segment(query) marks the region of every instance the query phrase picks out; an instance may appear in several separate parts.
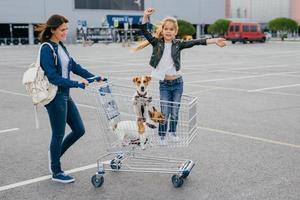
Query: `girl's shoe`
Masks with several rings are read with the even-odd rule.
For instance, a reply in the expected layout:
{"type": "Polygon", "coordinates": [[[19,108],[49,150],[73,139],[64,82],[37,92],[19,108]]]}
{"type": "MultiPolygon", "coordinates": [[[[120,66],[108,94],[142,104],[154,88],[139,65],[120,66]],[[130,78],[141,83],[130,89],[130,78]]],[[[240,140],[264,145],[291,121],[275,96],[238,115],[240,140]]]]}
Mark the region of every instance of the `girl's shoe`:
{"type": "Polygon", "coordinates": [[[167,141],[165,137],[166,136],[161,136],[159,141],[159,145],[164,146],[168,145],[167,144],[167,141]]]}
{"type": "Polygon", "coordinates": [[[170,133],[170,140],[173,142],[179,142],[180,138],[175,134],[177,133],[170,133]]]}

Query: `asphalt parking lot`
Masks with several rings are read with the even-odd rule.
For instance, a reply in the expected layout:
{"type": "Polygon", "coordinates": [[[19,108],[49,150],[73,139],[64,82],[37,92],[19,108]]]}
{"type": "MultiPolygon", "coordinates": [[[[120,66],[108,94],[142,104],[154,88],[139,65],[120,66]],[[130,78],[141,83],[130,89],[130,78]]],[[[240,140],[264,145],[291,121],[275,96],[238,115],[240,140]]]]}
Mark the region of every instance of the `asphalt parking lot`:
{"type": "MultiPolygon", "coordinates": [[[[96,159],[106,150],[103,134],[89,108],[83,105],[84,91],[73,90],[74,98],[77,103],[86,127],[86,135],[68,151],[62,159],[64,169],[71,172],[76,179],[76,183],[65,185],[52,182],[49,178],[47,151],[50,139],[50,130],[47,113],[43,107],[39,108],[40,129],[35,129],[33,106],[22,84],[22,76],[28,65],[34,61],[38,46],[0,47],[0,145],[0,199],[108,199],[112,200],[119,199],[171,199],[246,200],[244,199],[296,200],[300,198],[300,85],[300,42],[268,42],[243,45],[243,44],[229,45],[223,49],[213,45],[196,47],[182,51],[182,70],[184,82],[184,93],[198,97],[198,134],[187,148],[164,149],[153,153],[167,155],[171,157],[186,157],[195,161],[196,166],[181,188],[174,188],[170,180],[170,175],[146,173],[105,173],[105,184],[100,188],[94,188],[90,181],[91,176],[96,172],[96,159]]],[[[79,45],[69,45],[68,49],[75,60],[95,73],[109,77],[114,82],[124,85],[132,85],[132,76],[151,73],[151,69],[147,64],[151,54],[151,47],[134,53],[118,44],[96,44],[90,47],[83,47],[79,45]]],[[[153,82],[152,88],[157,87],[157,82],[153,82]]]]}

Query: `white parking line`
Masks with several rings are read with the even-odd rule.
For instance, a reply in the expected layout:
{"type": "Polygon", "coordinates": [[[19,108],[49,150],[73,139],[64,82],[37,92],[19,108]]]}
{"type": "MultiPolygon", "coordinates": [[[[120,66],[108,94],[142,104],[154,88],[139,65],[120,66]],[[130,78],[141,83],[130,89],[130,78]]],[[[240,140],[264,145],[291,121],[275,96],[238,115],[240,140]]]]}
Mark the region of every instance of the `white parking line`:
{"type": "MultiPolygon", "coordinates": [[[[7,185],[0,187],[0,192],[3,191],[19,187],[35,183],[47,180],[51,178],[51,175],[46,175],[48,176],[43,176],[36,178],[23,181],[12,184],[7,185]]],[[[66,171],[67,174],[73,173],[86,170],[97,167],[97,164],[92,164],[90,165],[89,165],[73,169],[66,171]]]]}
{"type": "Polygon", "coordinates": [[[30,96],[22,93],[12,92],[13,91],[4,90],[0,89],[0,92],[10,94],[21,96],[29,97],[30,96]]]}
{"type": "Polygon", "coordinates": [[[208,72],[219,72],[234,70],[238,71],[245,70],[261,69],[270,68],[281,68],[288,67],[288,65],[284,64],[285,65],[279,64],[281,65],[267,65],[261,66],[249,67],[233,68],[228,68],[217,70],[212,70],[208,72]]]}
{"type": "Polygon", "coordinates": [[[10,128],[12,129],[0,130],[0,133],[3,133],[15,131],[19,130],[19,128],[10,128]]]}
{"type": "Polygon", "coordinates": [[[201,66],[202,67],[213,66],[217,66],[232,65],[239,65],[243,64],[242,62],[222,63],[215,63],[199,64],[187,64],[189,63],[193,63],[191,62],[188,61],[184,62],[183,66],[187,66],[183,68],[186,69],[195,69],[202,70],[201,66]],[[195,68],[196,67],[198,68],[195,68]]]}
{"type": "Polygon", "coordinates": [[[294,84],[290,85],[285,85],[272,87],[264,88],[249,90],[247,91],[249,92],[258,92],[268,90],[277,89],[284,88],[293,87],[300,86],[300,84],[294,84]]]}
{"type": "MultiPolygon", "coordinates": [[[[281,72],[279,73],[272,73],[259,75],[247,76],[238,77],[234,77],[219,79],[211,79],[205,80],[193,81],[185,82],[188,83],[197,83],[214,82],[220,81],[235,80],[243,79],[256,78],[269,76],[280,75],[287,73],[288,72],[281,72]]],[[[288,73],[290,73],[289,71],[288,73]]]]}
{"type": "Polygon", "coordinates": [[[262,142],[269,143],[273,144],[286,146],[294,148],[300,148],[300,145],[292,144],[284,142],[268,139],[257,137],[247,135],[243,134],[235,133],[227,131],[216,129],[204,127],[197,127],[200,129],[210,131],[212,132],[221,134],[234,136],[244,138],[258,141],[262,142]]]}
{"type": "Polygon", "coordinates": [[[300,95],[298,94],[287,93],[281,92],[275,92],[265,91],[260,93],[265,94],[271,94],[278,95],[289,96],[296,97],[300,97],[300,95]]]}
{"type": "MultiPolygon", "coordinates": [[[[210,131],[215,133],[233,136],[243,138],[249,139],[272,144],[285,146],[295,148],[300,148],[300,145],[292,144],[273,140],[262,138],[247,135],[236,133],[231,132],[222,130],[205,127],[200,127],[200,126],[197,128],[204,130],[210,131]]],[[[51,178],[51,177],[52,176],[48,175],[47,176],[43,176],[36,178],[23,181],[12,184],[7,185],[0,187],[0,192],[12,189],[23,186],[47,180],[51,178]]],[[[67,174],[83,171],[93,168],[97,168],[97,164],[92,164],[73,169],[66,171],[67,174]]]]}

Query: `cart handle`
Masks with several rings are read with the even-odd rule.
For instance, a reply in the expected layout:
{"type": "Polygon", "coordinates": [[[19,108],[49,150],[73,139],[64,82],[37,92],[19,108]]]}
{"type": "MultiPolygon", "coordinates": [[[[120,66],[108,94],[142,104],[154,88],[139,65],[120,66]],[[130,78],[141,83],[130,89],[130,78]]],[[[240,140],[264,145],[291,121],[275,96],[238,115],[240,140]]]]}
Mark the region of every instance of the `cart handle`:
{"type": "Polygon", "coordinates": [[[90,83],[97,81],[102,81],[106,82],[109,80],[107,78],[98,76],[92,76],[94,77],[87,78],[87,81],[90,83]]]}

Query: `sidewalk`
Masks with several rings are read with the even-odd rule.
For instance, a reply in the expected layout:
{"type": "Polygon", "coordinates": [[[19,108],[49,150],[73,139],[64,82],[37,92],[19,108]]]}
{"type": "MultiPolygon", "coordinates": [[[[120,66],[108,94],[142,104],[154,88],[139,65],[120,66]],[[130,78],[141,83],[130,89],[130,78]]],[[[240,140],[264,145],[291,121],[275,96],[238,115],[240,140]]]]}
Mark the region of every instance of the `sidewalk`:
{"type": "Polygon", "coordinates": [[[284,41],[280,40],[282,39],[278,37],[276,38],[272,38],[268,41],[286,42],[300,42],[300,37],[296,37],[296,38],[293,37],[289,38],[285,38],[284,41]]]}

